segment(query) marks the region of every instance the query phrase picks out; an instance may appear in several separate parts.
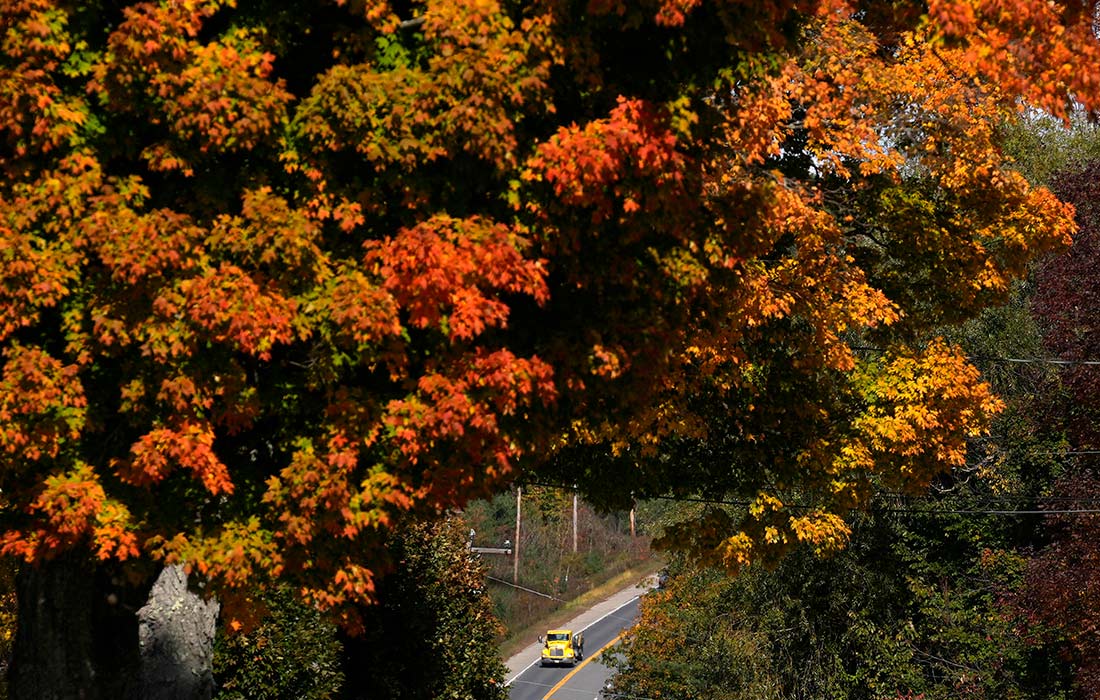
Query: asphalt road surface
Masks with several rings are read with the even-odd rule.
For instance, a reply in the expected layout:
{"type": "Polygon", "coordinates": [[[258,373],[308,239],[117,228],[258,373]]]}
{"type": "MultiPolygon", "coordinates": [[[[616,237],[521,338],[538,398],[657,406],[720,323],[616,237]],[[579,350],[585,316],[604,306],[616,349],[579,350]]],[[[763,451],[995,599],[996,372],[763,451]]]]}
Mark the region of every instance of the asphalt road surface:
{"type": "Polygon", "coordinates": [[[623,606],[583,629],[585,659],[574,667],[539,667],[537,653],[531,659],[531,665],[513,679],[510,686],[510,700],[592,700],[597,697],[611,671],[600,662],[603,655],[613,653],[614,643],[623,631],[633,626],[638,612],[639,598],[635,597],[623,606]]]}

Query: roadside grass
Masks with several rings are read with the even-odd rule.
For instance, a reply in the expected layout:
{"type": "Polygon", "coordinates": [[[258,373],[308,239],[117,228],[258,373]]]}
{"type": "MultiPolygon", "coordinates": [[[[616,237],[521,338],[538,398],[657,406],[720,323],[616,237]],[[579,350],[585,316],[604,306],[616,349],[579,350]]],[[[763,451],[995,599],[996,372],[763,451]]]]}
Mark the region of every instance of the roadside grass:
{"type": "Polygon", "coordinates": [[[638,583],[657,572],[664,566],[664,562],[653,556],[643,563],[620,572],[601,584],[592,588],[521,629],[509,632],[500,644],[501,658],[507,659],[534,642],[539,635],[544,634],[546,630],[561,627],[582,611],[603,600],[621,590],[632,582],[638,583]]]}

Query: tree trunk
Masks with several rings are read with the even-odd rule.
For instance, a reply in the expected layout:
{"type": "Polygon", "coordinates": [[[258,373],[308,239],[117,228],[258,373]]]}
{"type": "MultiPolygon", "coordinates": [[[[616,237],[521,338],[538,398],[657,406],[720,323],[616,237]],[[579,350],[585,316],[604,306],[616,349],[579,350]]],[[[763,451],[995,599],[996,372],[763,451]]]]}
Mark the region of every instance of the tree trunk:
{"type": "Polygon", "coordinates": [[[219,604],[205,601],[187,590],[186,576],[180,566],[163,568],[150,591],[147,584],[137,584],[120,569],[93,563],[75,554],[65,554],[50,561],[21,567],[17,577],[18,617],[8,691],[10,700],[210,700],[214,689],[212,669],[213,644],[219,604]]]}
{"type": "Polygon", "coordinates": [[[51,561],[21,567],[16,583],[18,602],[18,623],[14,643],[12,664],[9,673],[9,695],[12,700],[100,700],[94,659],[93,616],[95,589],[91,584],[94,571],[90,564],[72,555],[64,555],[51,561]]]}
{"type": "Polygon", "coordinates": [[[212,667],[214,638],[219,607],[217,601],[206,601],[187,589],[187,576],[181,565],[164,567],[153,586],[146,604],[138,611],[140,648],[142,657],[139,698],[143,700],[210,700],[214,690],[212,667]]]}

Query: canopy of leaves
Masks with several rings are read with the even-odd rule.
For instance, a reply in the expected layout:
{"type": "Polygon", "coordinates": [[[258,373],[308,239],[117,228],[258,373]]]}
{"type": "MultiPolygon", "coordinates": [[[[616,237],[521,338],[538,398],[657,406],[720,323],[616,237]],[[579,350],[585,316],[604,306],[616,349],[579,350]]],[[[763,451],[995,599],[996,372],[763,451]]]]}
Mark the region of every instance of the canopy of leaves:
{"type": "Polygon", "coordinates": [[[339,697],[348,700],[434,700],[438,698],[475,698],[487,700],[504,700],[509,696],[504,680],[507,669],[500,660],[496,644],[502,631],[492,612],[492,603],[486,590],[483,566],[468,549],[464,524],[455,517],[432,523],[407,523],[398,528],[390,543],[390,550],[399,561],[398,570],[379,583],[377,603],[362,610],[366,633],[345,641],[344,662],[345,683],[339,697]]]}
{"type": "Polygon", "coordinates": [[[822,560],[805,549],[789,555],[773,570],[752,566],[733,578],[720,571],[681,564],[675,567],[667,589],[646,596],[640,624],[627,635],[614,690],[623,696],[771,700],[827,697],[842,700],[918,697],[947,700],[962,698],[1064,698],[1071,674],[1052,639],[1042,640],[1028,629],[1018,608],[1002,605],[1002,598],[1021,584],[1027,560],[1015,551],[1024,528],[1004,527],[1003,519],[943,514],[958,499],[910,502],[904,515],[883,510],[856,520],[850,546],[838,556],[822,560]]]}
{"type": "MultiPolygon", "coordinates": [[[[645,599],[641,624],[628,636],[615,689],[625,696],[705,698],[1069,698],[1074,675],[1082,697],[1092,697],[1095,614],[1090,608],[1096,561],[1089,553],[1094,516],[1067,515],[1054,518],[1064,538],[1036,559],[1028,560],[1050,531],[1036,511],[1042,504],[1057,509],[1088,507],[1096,484],[1051,493],[1062,472],[1062,434],[1052,398],[1059,396],[1057,369],[1042,363],[1007,362],[1003,359],[1042,355],[1039,324],[1029,316],[1032,288],[1017,284],[1010,304],[989,310],[950,332],[981,368],[1007,406],[993,421],[992,434],[972,443],[966,465],[936,479],[930,492],[913,498],[881,493],[865,514],[855,518],[847,550],[826,560],[797,550],[770,569],[751,565],[735,578],[676,559],[668,588],[645,599]],[[1033,514],[1007,515],[1018,509],[1033,514]]],[[[676,502],[674,508],[701,508],[676,502]]]]}
{"type": "MultiPolygon", "coordinates": [[[[1061,423],[1077,459],[1052,489],[1059,502],[1068,505],[1047,517],[1046,544],[1029,562],[1026,589],[1014,600],[1036,631],[1061,640],[1074,667],[1077,692],[1081,698],[1096,698],[1100,667],[1096,660],[1100,645],[1100,608],[1097,604],[1096,582],[1100,571],[1100,553],[1096,533],[1100,521],[1095,514],[1069,514],[1057,512],[1071,505],[1080,510],[1094,510],[1098,483],[1092,452],[1100,443],[1096,420],[1100,415],[1100,376],[1095,365],[1082,364],[1100,357],[1100,326],[1096,321],[1100,299],[1095,286],[1095,268],[1100,252],[1100,212],[1096,207],[1098,163],[1095,159],[1063,169],[1052,178],[1057,193],[1075,205],[1080,231],[1071,249],[1043,261],[1036,267],[1036,288],[1032,308],[1043,331],[1047,353],[1071,361],[1058,369],[1065,391],[1050,398],[1050,428],[1061,423]]],[[[1093,133],[1086,128],[1081,139],[1092,148],[1097,147],[1093,133]]]]}
{"type": "MultiPolygon", "coordinates": [[[[1100,159],[1079,168],[1061,173],[1053,183],[1061,197],[1075,206],[1080,230],[1069,250],[1043,261],[1036,269],[1036,292],[1032,307],[1044,333],[1044,344],[1053,356],[1074,362],[1095,360],[1100,354],[1100,325],[1097,321],[1097,313],[1100,308],[1100,294],[1094,282],[1096,261],[1100,255],[1100,208],[1096,205],[1100,191],[1096,178],[1100,171],[1100,159]]],[[[1100,373],[1088,364],[1070,364],[1061,369],[1062,379],[1073,399],[1065,404],[1067,424],[1075,447],[1088,448],[1100,444],[1097,419],[1100,414],[1100,373]]]]}
{"type": "MultiPolygon", "coordinates": [[[[1013,600],[1017,607],[1027,615],[1029,625],[1038,637],[1044,637],[1061,643],[1066,658],[1072,665],[1078,697],[1089,699],[1098,697],[1096,681],[1100,678],[1100,665],[1096,661],[1100,643],[1100,608],[1095,601],[1098,594],[1097,575],[1100,570],[1100,552],[1095,541],[1099,518],[1094,514],[1082,516],[1056,515],[1049,516],[1047,533],[1052,541],[1028,562],[1027,587],[1013,600]]],[[[1094,502],[1099,480],[1092,472],[1078,472],[1060,481],[1056,492],[1063,503],[1094,502]]]]}
{"type": "Polygon", "coordinates": [[[677,484],[684,489],[747,493],[756,501],[746,522],[715,522],[696,531],[695,544],[731,567],[805,541],[827,550],[846,538],[840,515],[878,484],[915,489],[962,460],[967,440],[999,406],[958,351],[943,342],[913,344],[933,324],[966,318],[1003,295],[1034,254],[1064,244],[1072,228],[1070,211],[1045,190],[1031,188],[997,149],[994,126],[1028,103],[1064,115],[1070,94],[1090,107],[1098,95],[1097,74],[1074,69],[1100,59],[1088,7],[1035,0],[910,3],[778,0],[748,5],[720,0],[574,1],[197,0],[125,1],[10,0],[0,6],[0,552],[30,560],[85,546],[102,558],[182,560],[227,595],[277,576],[293,580],[302,597],[358,626],[356,603],[373,597],[389,527],[407,511],[436,513],[498,488],[524,466],[589,448],[613,455],[685,454],[693,458],[620,466],[577,479],[609,501],[677,484]],[[813,495],[814,509],[793,515],[784,503],[792,488],[813,495]],[[865,357],[852,349],[869,341],[888,351],[865,357]]]}
{"type": "Polygon", "coordinates": [[[302,604],[286,586],[268,591],[263,601],[267,614],[262,623],[247,632],[218,635],[215,644],[213,667],[218,690],[215,696],[216,700],[277,700],[283,698],[297,698],[301,700],[327,700],[337,695],[343,678],[340,668],[340,647],[335,626],[322,618],[319,612],[302,604]]]}
{"type": "Polygon", "coordinates": [[[1006,123],[1003,128],[1006,151],[1011,154],[1021,171],[1031,183],[1048,186],[1070,173],[1081,171],[1100,156],[1100,140],[1096,137],[1100,126],[1085,110],[1077,109],[1070,113],[1068,120],[1056,118],[1049,114],[1037,111],[1026,112],[1023,119],[1006,123]]]}
{"type": "Polygon", "coordinates": [[[0,698],[7,698],[7,670],[11,662],[17,619],[17,603],[15,589],[15,582],[17,565],[9,559],[0,564],[0,666],[3,670],[0,674],[0,698]]]}

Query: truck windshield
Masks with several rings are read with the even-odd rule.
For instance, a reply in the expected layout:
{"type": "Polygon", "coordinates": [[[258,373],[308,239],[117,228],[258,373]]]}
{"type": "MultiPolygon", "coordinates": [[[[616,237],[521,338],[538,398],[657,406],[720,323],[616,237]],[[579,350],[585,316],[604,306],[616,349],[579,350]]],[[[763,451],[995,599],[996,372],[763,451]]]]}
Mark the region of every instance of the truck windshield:
{"type": "Polygon", "coordinates": [[[547,635],[547,641],[568,641],[570,636],[566,633],[552,633],[547,635]]]}

